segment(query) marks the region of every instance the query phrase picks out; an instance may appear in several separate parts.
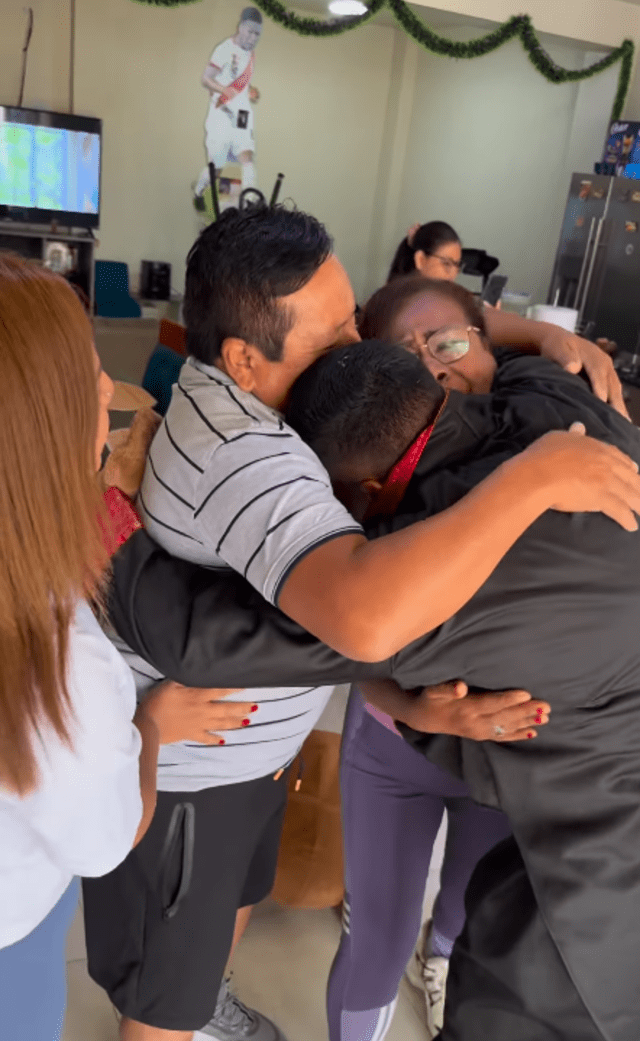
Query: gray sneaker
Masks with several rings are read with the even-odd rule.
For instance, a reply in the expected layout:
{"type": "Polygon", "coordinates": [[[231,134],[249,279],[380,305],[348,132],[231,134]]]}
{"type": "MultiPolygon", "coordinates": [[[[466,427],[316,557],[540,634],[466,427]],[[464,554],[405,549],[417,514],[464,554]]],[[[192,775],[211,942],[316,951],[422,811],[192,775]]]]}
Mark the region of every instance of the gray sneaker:
{"type": "Polygon", "coordinates": [[[224,980],[221,986],[215,1011],[211,1020],[202,1030],[194,1032],[194,1041],[245,1041],[288,1041],[275,1024],[257,1011],[247,1008],[230,990],[228,980],[224,980]]]}

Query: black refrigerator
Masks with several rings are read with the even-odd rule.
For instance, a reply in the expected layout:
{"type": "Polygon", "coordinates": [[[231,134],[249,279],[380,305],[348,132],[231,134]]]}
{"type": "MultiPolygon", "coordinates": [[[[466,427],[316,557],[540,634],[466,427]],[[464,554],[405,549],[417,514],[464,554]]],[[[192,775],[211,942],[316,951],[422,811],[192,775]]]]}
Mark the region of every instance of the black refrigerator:
{"type": "Polygon", "coordinates": [[[624,178],[575,173],[572,177],[547,303],[578,309],[578,330],[592,339],[605,337],[616,342],[621,352],[636,355],[640,346],[640,182],[624,178]]]}

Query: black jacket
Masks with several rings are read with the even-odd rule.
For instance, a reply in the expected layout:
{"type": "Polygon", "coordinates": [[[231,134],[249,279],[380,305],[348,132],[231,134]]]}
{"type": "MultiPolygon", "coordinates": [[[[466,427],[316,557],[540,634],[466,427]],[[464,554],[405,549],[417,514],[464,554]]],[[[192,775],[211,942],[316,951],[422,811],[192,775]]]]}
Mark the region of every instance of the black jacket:
{"type": "MultiPolygon", "coordinates": [[[[550,1041],[554,1039],[636,1041],[640,1036],[640,653],[640,535],[627,533],[602,516],[572,517],[548,512],[519,540],[471,602],[429,639],[429,668],[402,651],[393,669],[407,686],[461,675],[475,689],[523,687],[552,704],[551,720],[535,741],[515,744],[476,743],[403,731],[412,744],[439,764],[463,776],[478,802],[501,808],[509,818],[527,872],[520,868],[515,854],[505,876],[491,879],[476,903],[455,961],[444,1040],[550,1041]]],[[[509,384],[522,365],[504,366],[494,400],[494,448],[505,433],[517,443],[522,433],[583,418],[589,433],[616,443],[640,463],[640,432],[586,394],[576,380],[554,374],[546,388],[535,373],[533,383],[509,384]]],[[[447,505],[479,480],[492,461],[480,441],[457,468],[451,444],[462,447],[467,437],[464,418],[479,431],[478,403],[469,399],[458,413],[459,425],[454,434],[451,415],[403,506],[425,502],[434,511],[447,505]],[[441,461],[448,469],[431,474],[441,461]],[[453,437],[443,445],[447,428],[453,437]]]]}
{"type": "MultiPolygon", "coordinates": [[[[454,618],[378,667],[355,665],[328,650],[263,602],[239,580],[170,561],[138,534],[116,559],[112,616],[121,635],[165,674],[194,685],[229,686],[337,682],[367,675],[391,675],[406,689],[460,677],[476,690],[522,687],[552,703],[552,718],[535,741],[514,744],[478,743],[404,732],[414,746],[466,780],[478,802],[504,809],[511,821],[551,945],[585,1017],[582,1034],[561,1032],[556,1012],[541,1013],[532,1035],[530,1015],[520,1023],[498,1012],[489,1032],[498,1041],[605,1038],[609,1041],[636,1041],[640,1036],[640,739],[640,534],[629,534],[601,515],[569,516],[548,511],[518,541],[474,598],[454,618]]],[[[398,515],[372,526],[371,535],[399,527],[451,505],[503,461],[550,429],[566,429],[575,419],[585,422],[588,433],[619,446],[640,463],[640,432],[592,396],[582,381],[543,361],[519,356],[503,358],[491,397],[451,396],[407,491],[398,515]]],[[[497,1007],[511,985],[522,1006],[536,1008],[531,965],[537,950],[525,925],[511,937],[507,965],[521,967],[509,984],[502,978],[490,1005],[497,1007]]],[[[477,1041],[489,1035],[466,1024],[464,1033],[444,1035],[462,1041],[477,1041]]],[[[504,914],[520,914],[522,905],[506,903],[504,914]]]]}

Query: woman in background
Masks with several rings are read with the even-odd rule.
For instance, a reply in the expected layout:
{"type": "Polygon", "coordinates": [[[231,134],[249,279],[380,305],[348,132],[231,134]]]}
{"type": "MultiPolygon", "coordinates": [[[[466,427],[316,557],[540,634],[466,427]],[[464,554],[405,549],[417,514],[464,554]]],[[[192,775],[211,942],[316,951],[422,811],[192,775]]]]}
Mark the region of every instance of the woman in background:
{"type": "Polygon", "coordinates": [[[158,735],[153,706],[136,714],[135,685],[128,668],[103,634],[88,603],[99,595],[101,576],[108,560],[103,538],[101,492],[96,476],[108,429],[113,384],[101,368],[93,343],[91,326],[75,294],[63,279],[18,258],[0,255],[0,350],[3,364],[0,398],[0,1015],[1,1035],[14,1041],[57,1041],[61,1035],[66,999],[64,941],[78,901],[77,876],[105,874],[122,861],[149,824],[154,808],[158,735]]]}
{"type": "Polygon", "coordinates": [[[462,244],[459,236],[447,222],[433,221],[423,225],[414,225],[399,245],[397,249],[388,274],[387,283],[399,276],[409,274],[417,270],[425,277],[434,279],[455,280],[460,272],[462,264],[462,244]]]}

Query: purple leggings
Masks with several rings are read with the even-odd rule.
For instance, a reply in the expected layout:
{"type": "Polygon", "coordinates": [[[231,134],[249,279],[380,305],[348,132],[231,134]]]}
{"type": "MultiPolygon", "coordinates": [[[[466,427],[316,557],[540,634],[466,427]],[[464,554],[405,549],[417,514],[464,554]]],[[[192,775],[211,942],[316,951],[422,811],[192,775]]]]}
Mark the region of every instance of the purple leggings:
{"type": "Polygon", "coordinates": [[[440,889],[433,912],[433,931],[453,943],[464,926],[464,893],[477,862],[511,831],[504,815],[473,803],[463,782],[433,765],[366,711],[361,695],[355,689],[351,692],[343,736],[341,778],[346,884],[344,926],[340,946],[331,971],[328,988],[329,1041],[382,1041],[390,1022],[399,985],[419,934],[426,885],[434,842],[446,808],[448,827],[440,889]]]}

